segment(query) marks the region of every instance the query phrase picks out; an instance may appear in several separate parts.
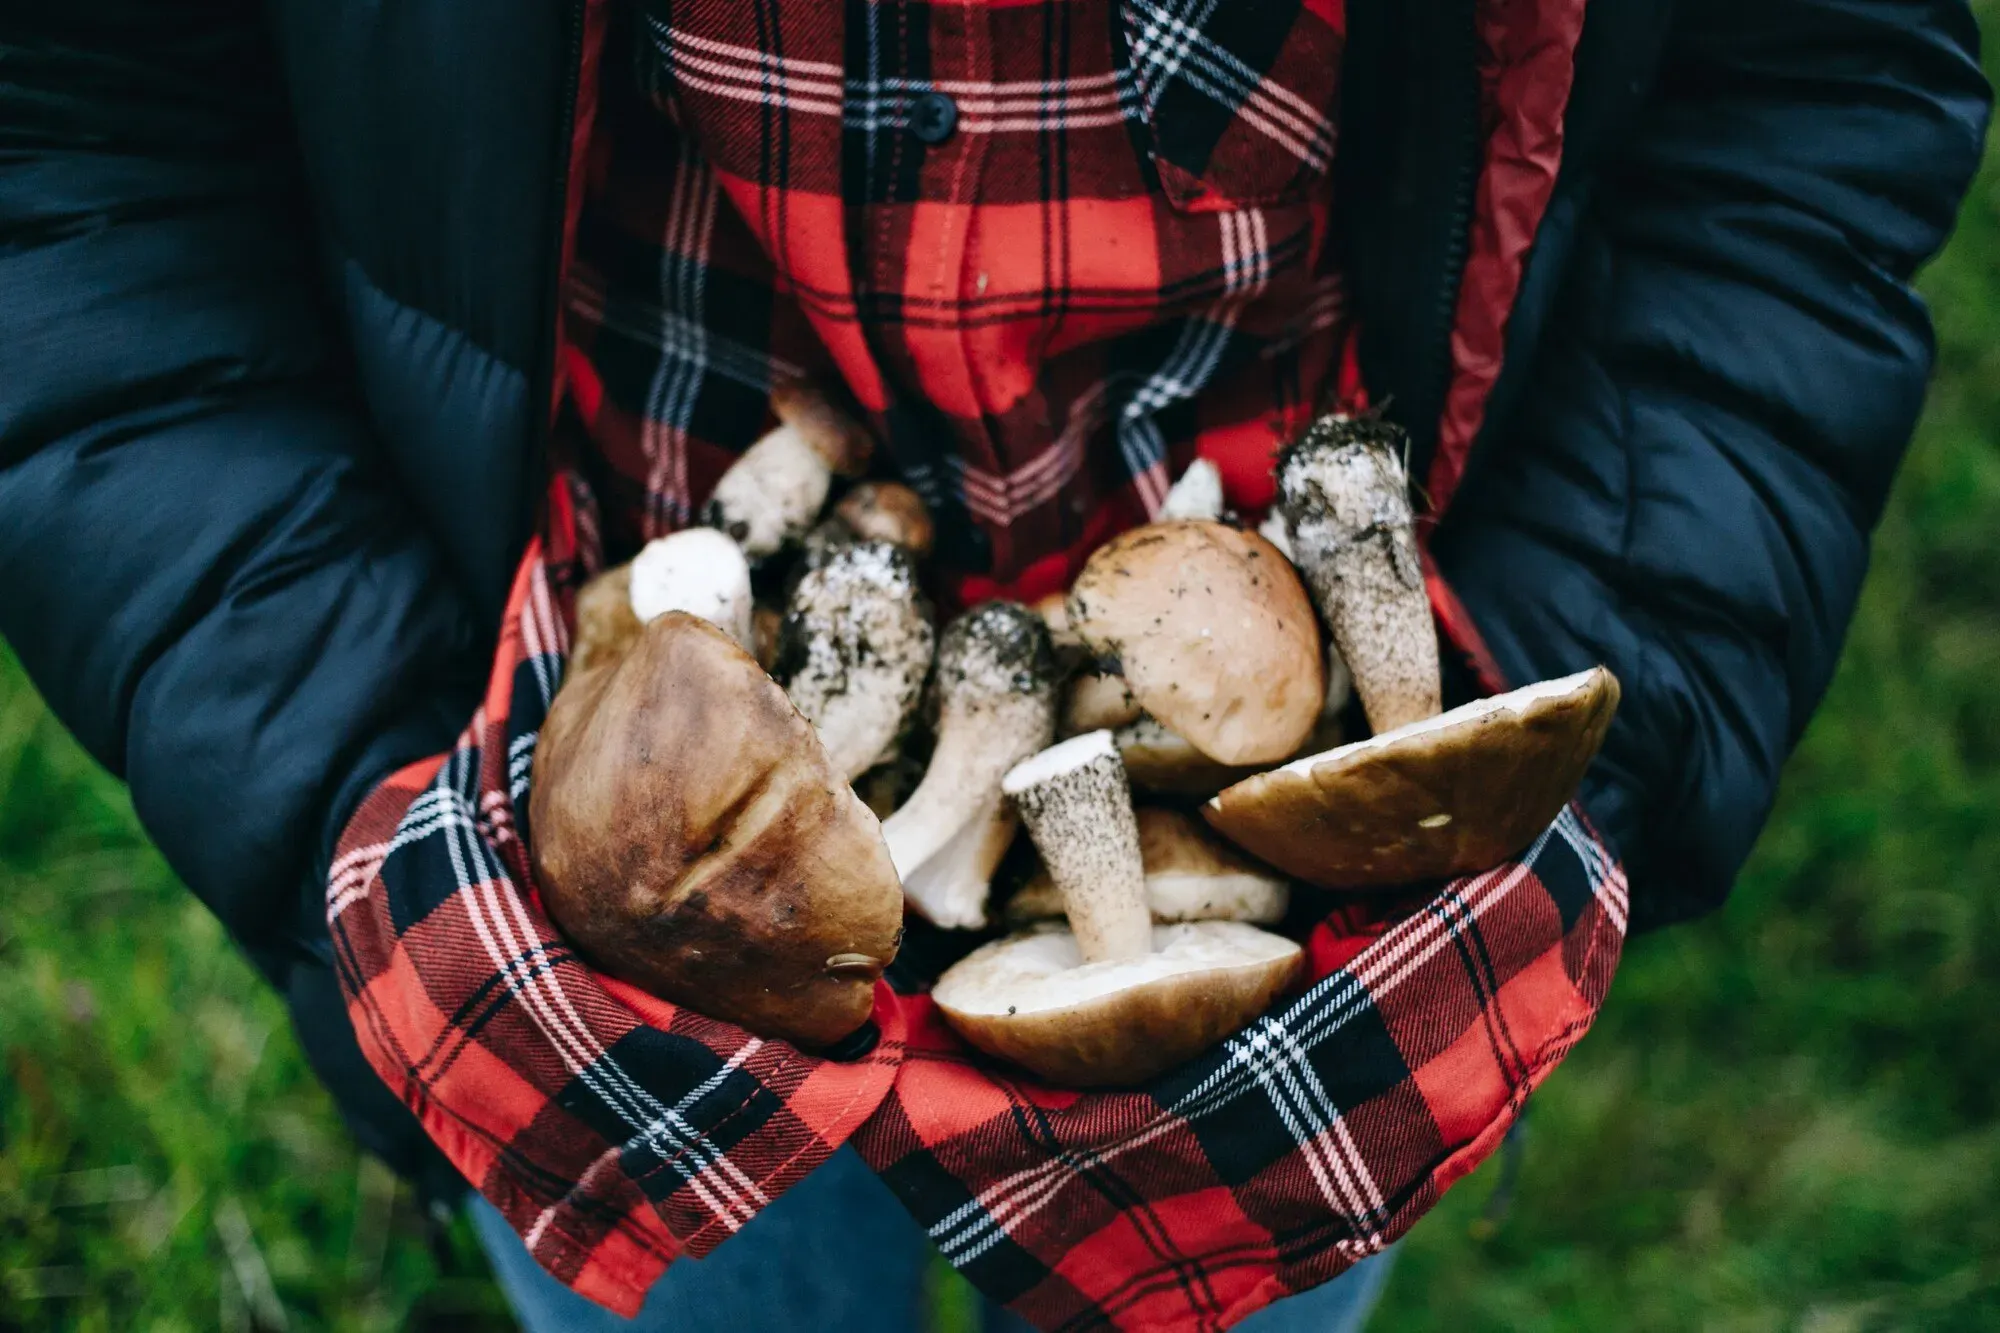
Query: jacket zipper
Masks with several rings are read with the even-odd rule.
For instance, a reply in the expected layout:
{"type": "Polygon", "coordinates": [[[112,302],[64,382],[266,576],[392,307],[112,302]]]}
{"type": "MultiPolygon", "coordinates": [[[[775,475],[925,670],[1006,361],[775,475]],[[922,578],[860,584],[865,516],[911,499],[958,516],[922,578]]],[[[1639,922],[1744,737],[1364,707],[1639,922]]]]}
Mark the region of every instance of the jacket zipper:
{"type": "Polygon", "coordinates": [[[545,350],[531,407],[539,414],[532,436],[534,447],[525,469],[523,540],[531,539],[537,530],[550,472],[555,410],[554,398],[562,312],[563,245],[577,108],[581,83],[587,0],[564,0],[565,48],[556,159],[552,182],[551,223],[553,242],[546,281],[545,350]]]}
{"type": "MultiPolygon", "coordinates": [[[[1476,192],[1483,162],[1480,147],[1480,99],[1478,79],[1477,0],[1464,0],[1449,30],[1450,48],[1437,66],[1453,73],[1463,72],[1466,80],[1457,101],[1454,180],[1440,261],[1435,271],[1437,284],[1428,335],[1420,345],[1428,349],[1429,365],[1419,383],[1437,385],[1440,413],[1449,396],[1451,376],[1451,335],[1455,325],[1463,275],[1470,248],[1469,230],[1476,205],[1476,192]]],[[[1434,459],[1437,440],[1433,432],[1431,454],[1434,459]]]]}

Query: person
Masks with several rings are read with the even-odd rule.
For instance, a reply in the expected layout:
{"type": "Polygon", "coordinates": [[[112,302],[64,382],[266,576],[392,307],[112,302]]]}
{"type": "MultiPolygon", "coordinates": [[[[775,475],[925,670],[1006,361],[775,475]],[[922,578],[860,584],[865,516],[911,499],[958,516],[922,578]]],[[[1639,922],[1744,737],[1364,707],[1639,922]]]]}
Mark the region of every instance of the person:
{"type": "MultiPolygon", "coordinates": [[[[1933,346],[1911,275],[1941,245],[1980,153],[1989,105],[1972,18],[1959,0],[1595,0],[1280,0],[1241,6],[1146,0],[1011,4],[445,0],[79,0],[0,14],[0,628],[59,718],[129,789],[149,835],[289,1003],[306,1050],[363,1143],[448,1198],[465,1190],[360,1058],[328,959],[325,888],[330,849],[363,796],[396,767],[447,748],[470,715],[553,458],[591,478],[610,550],[692,520],[717,473],[759,430],[774,375],[805,372],[850,394],[879,439],[877,467],[916,486],[939,513],[940,565],[989,592],[1143,514],[1198,451],[1244,496],[1312,414],[1357,385],[1407,430],[1456,693],[1608,663],[1625,699],[1581,802],[1630,872],[1634,929],[1655,929],[1720,905],[1770,807],[1779,770],[1826,688],[1863,577],[1869,535],[1921,404],[1933,346]]],[[[926,1251],[877,1183],[843,1154],[711,1259],[671,1269],[642,1326],[776,1328],[793,1298],[890,1328],[926,1251]],[[794,1293],[758,1257],[786,1248],[829,1256],[794,1293]]],[[[488,1209],[477,1228],[530,1327],[575,1327],[582,1318],[488,1209]]],[[[1359,1321],[1382,1278],[1378,1263],[1269,1312],[1359,1321]]]]}

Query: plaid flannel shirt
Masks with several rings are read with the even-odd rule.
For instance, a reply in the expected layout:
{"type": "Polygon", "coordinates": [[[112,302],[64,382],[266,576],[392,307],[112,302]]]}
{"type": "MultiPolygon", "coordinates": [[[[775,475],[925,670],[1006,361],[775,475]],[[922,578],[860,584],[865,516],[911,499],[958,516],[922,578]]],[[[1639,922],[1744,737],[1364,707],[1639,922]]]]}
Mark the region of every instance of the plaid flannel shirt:
{"type": "MultiPolygon", "coordinates": [[[[585,90],[565,377],[576,423],[512,593],[487,697],[454,750],[393,776],[350,821],[329,881],[329,918],[343,986],[365,1054],[459,1168],[512,1221],[539,1262],[585,1295],[627,1313],[675,1256],[705,1253],[850,1139],[971,1280],[1043,1328],[1221,1328],[1386,1246],[1496,1146],[1524,1099],[1589,1027],[1615,970],[1627,914],[1623,874],[1579,814],[1568,811],[1517,861],[1453,884],[1356,899],[1305,893],[1309,981],[1223,1047],[1139,1089],[1083,1094],[1043,1087],[966,1049],[923,996],[878,987],[875,1047],[848,1062],[816,1058],[648,996],[582,966],[542,914],[525,847],[534,740],[562,675],[575,587],[607,557],[688,521],[707,489],[763,425],[774,370],[845,382],[877,430],[887,459],[960,531],[964,597],[1056,586],[1090,542],[1156,506],[1169,474],[1196,451],[1219,461],[1233,502],[1251,511],[1269,499],[1271,451],[1328,400],[1357,400],[1350,336],[1327,246],[1340,12],[1325,4],[759,4],[654,2],[607,44],[604,86],[585,90]],[[952,97],[951,132],[937,135],[938,91],[952,97]]],[[[1485,86],[1493,97],[1574,28],[1575,6],[1495,8],[1485,86]]],[[[1487,185],[1503,181],[1531,128],[1499,100],[1487,185]]],[[[1520,254],[1475,244],[1467,275],[1510,299],[1520,254]]],[[[1456,623],[1448,589],[1432,587],[1442,624],[1456,623]]],[[[1456,390],[1486,373],[1472,356],[1456,390]]]]}

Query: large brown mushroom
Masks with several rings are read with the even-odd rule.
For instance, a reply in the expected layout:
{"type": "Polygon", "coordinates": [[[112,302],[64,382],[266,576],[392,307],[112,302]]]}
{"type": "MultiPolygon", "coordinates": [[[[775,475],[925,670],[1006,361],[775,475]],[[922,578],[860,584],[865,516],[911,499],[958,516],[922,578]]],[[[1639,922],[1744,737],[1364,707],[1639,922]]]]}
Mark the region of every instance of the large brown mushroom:
{"type": "Polygon", "coordinates": [[[855,1030],[871,1013],[874,983],[897,952],[903,899],[879,825],[780,688],[730,636],[696,616],[674,611],[649,623],[622,658],[570,677],[549,711],[537,745],[530,802],[535,870],[545,909],[585,959],[655,995],[756,1032],[811,1048],[831,1044],[855,1030]]]}
{"type": "Polygon", "coordinates": [[[1004,784],[1063,898],[1069,929],[1046,927],[985,946],[946,971],[931,992],[940,1012],[970,1043],[1059,1085],[1081,1088],[1139,1083],[1208,1049],[1261,1014],[1294,979],[1303,960],[1299,946],[1235,920],[1152,926],[1141,849],[1128,786],[1109,732],[1098,731],[1060,743],[1010,770],[1004,784]]]}
{"type": "Polygon", "coordinates": [[[1209,823],[1246,850],[1300,879],[1327,887],[1376,887],[1455,876],[1489,869],[1521,851],[1552,822],[1577,787],[1603,739],[1619,701],[1619,687],[1611,673],[1601,667],[1477,701],[1397,729],[1245,779],[1221,792],[1203,808],[1209,823]]]}
{"type": "Polygon", "coordinates": [[[1264,538],[1213,521],[1174,520],[1131,529],[1093,552],[1066,599],[1068,626],[1101,662],[1114,665],[1143,710],[1212,759],[1230,765],[1273,763],[1295,754],[1316,721],[1326,694],[1319,638],[1309,599],[1290,563],[1264,538]]]}

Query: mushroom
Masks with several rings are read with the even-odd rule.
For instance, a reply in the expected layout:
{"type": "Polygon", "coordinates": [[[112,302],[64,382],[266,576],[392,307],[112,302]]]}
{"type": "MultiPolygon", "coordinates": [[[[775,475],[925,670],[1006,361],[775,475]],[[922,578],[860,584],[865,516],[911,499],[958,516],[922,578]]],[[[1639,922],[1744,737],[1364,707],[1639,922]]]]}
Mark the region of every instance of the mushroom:
{"type": "MultiPolygon", "coordinates": [[[[1269,925],[1283,918],[1289,902],[1288,880],[1249,860],[1186,813],[1168,808],[1147,806],[1135,811],[1150,918],[1156,923],[1223,919],[1269,925]]],[[[1006,921],[1018,926],[1063,916],[1063,901],[1046,869],[1038,870],[1005,904],[1006,921]]]]}
{"type": "Polygon", "coordinates": [[[1143,712],[1123,676],[1114,672],[1088,670],[1080,672],[1071,679],[1065,695],[1060,731],[1063,736],[1069,736],[1100,729],[1124,727],[1141,719],[1143,712]]]}
{"type": "Polygon", "coordinates": [[[529,807],[535,875],[544,908],[589,963],[654,995],[766,1036],[816,1048],[837,1042],[869,1018],[877,979],[898,951],[902,898],[880,828],[784,693],[728,635],[695,615],[669,611],[645,627],[627,653],[606,668],[576,675],[556,697],[538,736],[529,807]]]}
{"type": "Polygon", "coordinates": [[[1166,795],[1206,798],[1259,770],[1259,765],[1225,765],[1207,756],[1182,736],[1168,729],[1154,717],[1144,715],[1114,730],[1113,737],[1132,784],[1141,790],[1166,795]]]}
{"type": "Polygon", "coordinates": [[[695,614],[724,630],[741,646],[752,646],[752,590],[749,566],[739,546],[727,536],[710,528],[690,528],[648,542],[630,564],[629,594],[632,611],[640,624],[648,623],[671,610],[695,614]]]}
{"type": "Polygon", "coordinates": [[[1053,659],[1043,624],[1025,606],[996,600],[967,612],[947,627],[938,650],[936,679],[939,713],[935,747],[920,784],[907,802],[884,823],[884,835],[910,907],[932,922],[947,929],[983,927],[991,877],[1015,834],[1016,818],[1001,796],[1001,779],[1016,763],[1048,746],[1054,731],[1053,659]]]}
{"type": "Polygon", "coordinates": [[[1225,515],[1225,501],[1221,476],[1215,464],[1208,459],[1196,458],[1169,490],[1157,515],[1158,520],[1192,519],[1218,521],[1225,515]]]}
{"type": "Polygon", "coordinates": [[[1130,1084],[1146,1080],[1212,1046],[1260,1014],[1295,979],[1303,958],[1297,944],[1240,922],[1222,920],[1154,927],[1149,916],[1142,854],[1127,781],[1109,732],[1097,731],[1059,743],[1012,768],[1003,781],[1063,899],[1069,929],[1046,927],[977,949],[941,976],[931,994],[941,1013],[973,1046],[1015,1062],[1053,1083],[1074,1088],[1130,1084]]]}
{"type": "Polygon", "coordinates": [[[824,507],[834,474],[854,475],[865,465],[873,447],[864,430],[803,381],[792,380],[773,386],[772,406],[781,424],[751,445],[720,479],[703,511],[704,522],[730,535],[752,562],[764,561],[805,534],[824,507]]]}
{"type": "Polygon", "coordinates": [[[850,490],[835,507],[834,515],[857,539],[885,541],[908,551],[920,561],[930,555],[934,542],[934,526],[924,502],[910,487],[894,482],[864,482],[850,490]]]}
{"type": "Polygon", "coordinates": [[[623,656],[638,638],[643,625],[631,608],[631,566],[629,562],[604,571],[586,582],[577,594],[575,609],[576,628],[572,637],[568,663],[571,676],[607,664],[623,656]]]}
{"type": "Polygon", "coordinates": [[[1331,751],[1300,759],[1225,789],[1202,808],[1209,823],[1250,853],[1302,880],[1329,887],[1370,887],[1444,878],[1486,870],[1517,854],[1547,827],[1570,799],[1604,738],[1619,700],[1619,686],[1609,670],[1598,668],[1486,698],[1331,751]]]}
{"type": "Polygon", "coordinates": [[[1262,537],[1207,520],[1175,520],[1131,529],[1093,552],[1067,597],[1069,626],[1103,665],[1121,672],[1140,708],[1214,760],[1233,765],[1273,763],[1295,754],[1319,715],[1325,695],[1322,655],[1310,601],[1290,563],[1262,537]]]}
{"type": "Polygon", "coordinates": [[[760,666],[769,673],[776,665],[783,618],[783,612],[772,606],[758,605],[752,611],[752,651],[760,666]]]}
{"type": "Polygon", "coordinates": [[[866,540],[831,552],[821,564],[804,572],[794,590],[780,634],[775,673],[802,714],[813,723],[838,769],[851,781],[890,755],[916,710],[931,663],[935,635],[909,554],[886,543],[866,540]]]}
{"type": "Polygon", "coordinates": [[[1416,543],[1403,454],[1407,436],[1384,419],[1336,414],[1320,419],[1278,461],[1279,506],[1288,528],[1293,556],[1349,670],[1373,731],[1386,732],[1438,713],[1441,701],[1437,638],[1416,543]]]}

